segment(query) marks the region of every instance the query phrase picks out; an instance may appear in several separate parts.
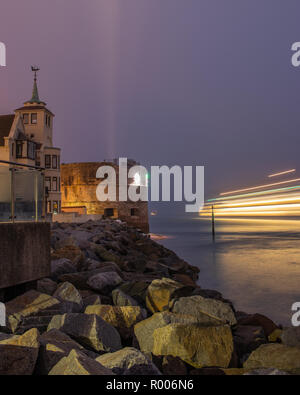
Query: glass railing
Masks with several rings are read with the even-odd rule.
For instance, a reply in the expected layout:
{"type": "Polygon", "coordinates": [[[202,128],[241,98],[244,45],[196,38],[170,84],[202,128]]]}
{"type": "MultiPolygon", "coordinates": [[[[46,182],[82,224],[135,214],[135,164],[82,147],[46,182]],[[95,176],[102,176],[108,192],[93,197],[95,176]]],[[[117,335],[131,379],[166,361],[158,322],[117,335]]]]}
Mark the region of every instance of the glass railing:
{"type": "Polygon", "coordinates": [[[28,165],[2,161],[0,159],[0,222],[34,221],[42,221],[45,217],[45,207],[44,184],[44,172],[42,168],[28,165]]]}

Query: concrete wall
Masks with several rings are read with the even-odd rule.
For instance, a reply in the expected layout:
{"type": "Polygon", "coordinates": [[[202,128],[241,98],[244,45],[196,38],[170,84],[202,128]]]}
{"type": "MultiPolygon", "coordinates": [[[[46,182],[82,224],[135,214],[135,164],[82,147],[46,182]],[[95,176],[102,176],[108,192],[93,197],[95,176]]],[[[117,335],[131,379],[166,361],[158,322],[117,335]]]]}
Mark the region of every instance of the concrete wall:
{"type": "Polygon", "coordinates": [[[0,224],[0,289],[6,288],[36,280],[50,275],[51,266],[50,255],[50,223],[6,223],[0,224]]]}
{"type": "Polygon", "coordinates": [[[68,213],[53,214],[52,217],[52,221],[54,222],[67,223],[84,223],[90,220],[96,221],[102,219],[103,217],[102,215],[96,214],[79,214],[75,212],[70,212],[68,213]]]}

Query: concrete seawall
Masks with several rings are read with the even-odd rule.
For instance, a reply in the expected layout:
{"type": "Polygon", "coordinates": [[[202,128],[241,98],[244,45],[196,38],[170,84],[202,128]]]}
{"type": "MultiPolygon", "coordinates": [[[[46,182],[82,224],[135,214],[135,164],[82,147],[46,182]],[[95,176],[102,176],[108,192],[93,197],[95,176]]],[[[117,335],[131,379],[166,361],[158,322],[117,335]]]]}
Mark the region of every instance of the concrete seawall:
{"type": "Polygon", "coordinates": [[[50,274],[50,223],[31,223],[6,223],[0,224],[0,289],[2,289],[37,280],[50,274]]]}

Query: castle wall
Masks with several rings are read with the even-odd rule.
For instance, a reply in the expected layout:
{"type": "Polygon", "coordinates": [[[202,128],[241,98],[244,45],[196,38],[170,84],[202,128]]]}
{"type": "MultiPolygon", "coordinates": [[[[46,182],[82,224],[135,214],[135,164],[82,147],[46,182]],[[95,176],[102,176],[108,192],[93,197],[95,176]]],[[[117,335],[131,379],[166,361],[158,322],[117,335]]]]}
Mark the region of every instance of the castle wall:
{"type": "MultiPolygon", "coordinates": [[[[118,166],[112,163],[104,162],[89,162],[85,163],[61,164],[61,189],[62,207],[67,208],[73,207],[76,212],[76,207],[85,206],[87,210],[87,214],[95,214],[108,215],[126,222],[131,226],[139,228],[147,234],[149,230],[148,215],[148,202],[130,202],[132,201],[121,202],[117,201],[113,202],[109,201],[105,202],[101,202],[97,200],[96,189],[101,180],[96,178],[97,169],[101,166],[109,165],[114,167],[117,174],[117,183],[116,187],[118,200],[118,175],[119,171],[118,166]],[[107,212],[113,210],[113,212],[107,212]]],[[[128,184],[134,181],[129,179],[128,184]]]]}

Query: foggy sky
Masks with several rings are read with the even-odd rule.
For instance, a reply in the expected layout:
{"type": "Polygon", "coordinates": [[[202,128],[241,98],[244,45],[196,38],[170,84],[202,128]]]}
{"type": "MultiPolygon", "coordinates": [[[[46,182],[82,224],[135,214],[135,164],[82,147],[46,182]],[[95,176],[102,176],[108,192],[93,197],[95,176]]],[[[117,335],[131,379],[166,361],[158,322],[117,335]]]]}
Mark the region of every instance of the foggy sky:
{"type": "Polygon", "coordinates": [[[7,45],[7,68],[0,68],[0,114],[9,113],[31,97],[32,83],[30,64],[38,64],[41,69],[38,82],[40,97],[55,114],[54,144],[62,148],[62,162],[95,161],[122,156],[136,159],[146,165],[205,165],[206,185],[206,196],[232,188],[247,186],[262,181],[267,174],[300,166],[300,70],[291,66],[291,44],[300,40],[300,0],[44,0],[0,0],[0,40],[7,45]]]}

